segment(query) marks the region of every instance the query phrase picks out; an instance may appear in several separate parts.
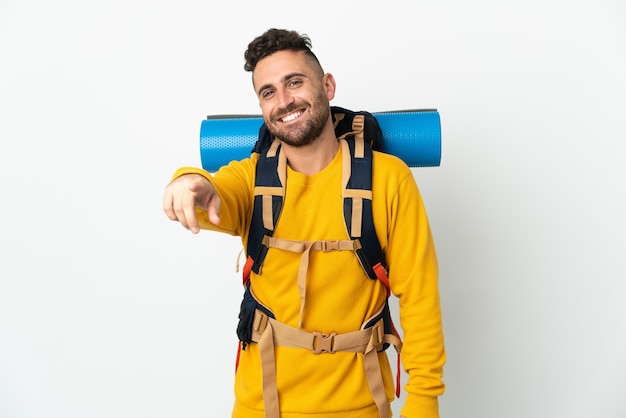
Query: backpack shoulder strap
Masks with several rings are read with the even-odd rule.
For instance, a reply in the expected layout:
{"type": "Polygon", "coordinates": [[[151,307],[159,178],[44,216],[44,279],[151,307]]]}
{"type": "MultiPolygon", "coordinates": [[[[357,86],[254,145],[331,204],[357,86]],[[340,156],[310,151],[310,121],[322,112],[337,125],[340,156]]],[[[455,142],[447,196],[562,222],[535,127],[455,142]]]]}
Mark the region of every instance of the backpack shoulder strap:
{"type": "Polygon", "coordinates": [[[286,174],[286,158],[284,153],[280,153],[280,142],[274,139],[270,146],[261,151],[256,167],[253,211],[250,226],[246,249],[247,257],[246,264],[243,270],[243,276],[244,284],[248,282],[251,271],[259,274],[268,249],[263,243],[264,236],[272,236],[281,213],[285,196],[286,174]]]}
{"type": "Polygon", "coordinates": [[[352,120],[352,130],[341,136],[343,162],[342,185],[343,183],[344,217],[347,232],[351,239],[359,241],[360,245],[356,252],[357,257],[368,277],[380,280],[385,286],[389,294],[389,285],[384,254],[375,231],[372,209],[372,185],[373,153],[371,142],[365,139],[366,114],[355,114],[352,120]]]}

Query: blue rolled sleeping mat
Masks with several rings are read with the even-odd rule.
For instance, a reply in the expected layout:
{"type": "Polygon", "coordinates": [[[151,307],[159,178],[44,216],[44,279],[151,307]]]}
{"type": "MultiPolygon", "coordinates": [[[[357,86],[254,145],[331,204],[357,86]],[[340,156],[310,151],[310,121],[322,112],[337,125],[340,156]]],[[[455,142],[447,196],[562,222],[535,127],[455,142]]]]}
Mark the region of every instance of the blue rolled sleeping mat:
{"type": "MultiPolygon", "coordinates": [[[[400,157],[410,167],[434,167],[440,165],[441,155],[441,130],[439,113],[432,109],[409,110],[372,112],[373,116],[377,119],[383,134],[382,148],[384,152],[400,157]]],[[[209,172],[214,172],[223,166],[234,160],[239,160],[249,157],[258,138],[259,130],[264,121],[260,115],[210,115],[202,121],[200,133],[200,147],[202,167],[209,172]]]]}

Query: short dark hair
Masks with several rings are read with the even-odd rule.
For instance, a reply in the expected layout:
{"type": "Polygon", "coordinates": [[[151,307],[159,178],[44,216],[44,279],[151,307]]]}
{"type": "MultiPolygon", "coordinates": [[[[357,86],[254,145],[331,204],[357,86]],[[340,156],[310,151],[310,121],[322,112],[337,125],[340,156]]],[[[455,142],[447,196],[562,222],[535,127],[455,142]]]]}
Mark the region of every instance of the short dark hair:
{"type": "Polygon", "coordinates": [[[249,72],[253,72],[257,64],[260,60],[276,52],[284,50],[299,51],[305,52],[308,56],[312,57],[319,67],[320,71],[323,75],[323,71],[320,62],[311,50],[312,46],[310,38],[305,34],[300,34],[294,30],[278,29],[272,28],[267,31],[250,42],[247,49],[244,54],[245,62],[244,69],[249,72]]]}

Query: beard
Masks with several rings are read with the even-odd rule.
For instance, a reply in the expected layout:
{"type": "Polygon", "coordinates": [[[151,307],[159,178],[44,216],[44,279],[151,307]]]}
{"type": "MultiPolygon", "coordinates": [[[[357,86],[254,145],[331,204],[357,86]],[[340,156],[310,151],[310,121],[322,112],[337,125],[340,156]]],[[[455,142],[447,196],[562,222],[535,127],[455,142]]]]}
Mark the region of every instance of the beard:
{"type": "Polygon", "coordinates": [[[319,92],[313,99],[311,103],[302,102],[298,103],[294,103],[284,109],[279,109],[270,116],[270,121],[265,121],[268,130],[276,137],[289,146],[300,147],[308,145],[314,142],[321,134],[330,116],[330,108],[326,97],[323,92],[319,92]],[[307,120],[298,121],[299,123],[288,126],[281,126],[280,122],[276,122],[281,116],[302,108],[308,109],[300,118],[304,116],[307,120]]]}

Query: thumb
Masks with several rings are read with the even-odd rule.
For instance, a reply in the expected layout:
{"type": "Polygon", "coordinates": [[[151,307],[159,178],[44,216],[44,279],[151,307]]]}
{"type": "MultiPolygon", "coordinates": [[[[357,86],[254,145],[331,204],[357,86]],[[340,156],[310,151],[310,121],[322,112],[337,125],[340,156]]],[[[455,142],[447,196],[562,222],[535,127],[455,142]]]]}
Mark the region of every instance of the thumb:
{"type": "Polygon", "coordinates": [[[201,182],[195,182],[189,185],[189,189],[194,193],[196,205],[207,211],[210,222],[216,225],[220,223],[219,213],[221,205],[221,201],[213,185],[206,179],[202,178],[201,182]]]}
{"type": "Polygon", "coordinates": [[[208,201],[207,211],[210,222],[218,226],[220,222],[219,214],[221,205],[221,200],[217,194],[218,193],[213,193],[212,198],[208,201]]]}

